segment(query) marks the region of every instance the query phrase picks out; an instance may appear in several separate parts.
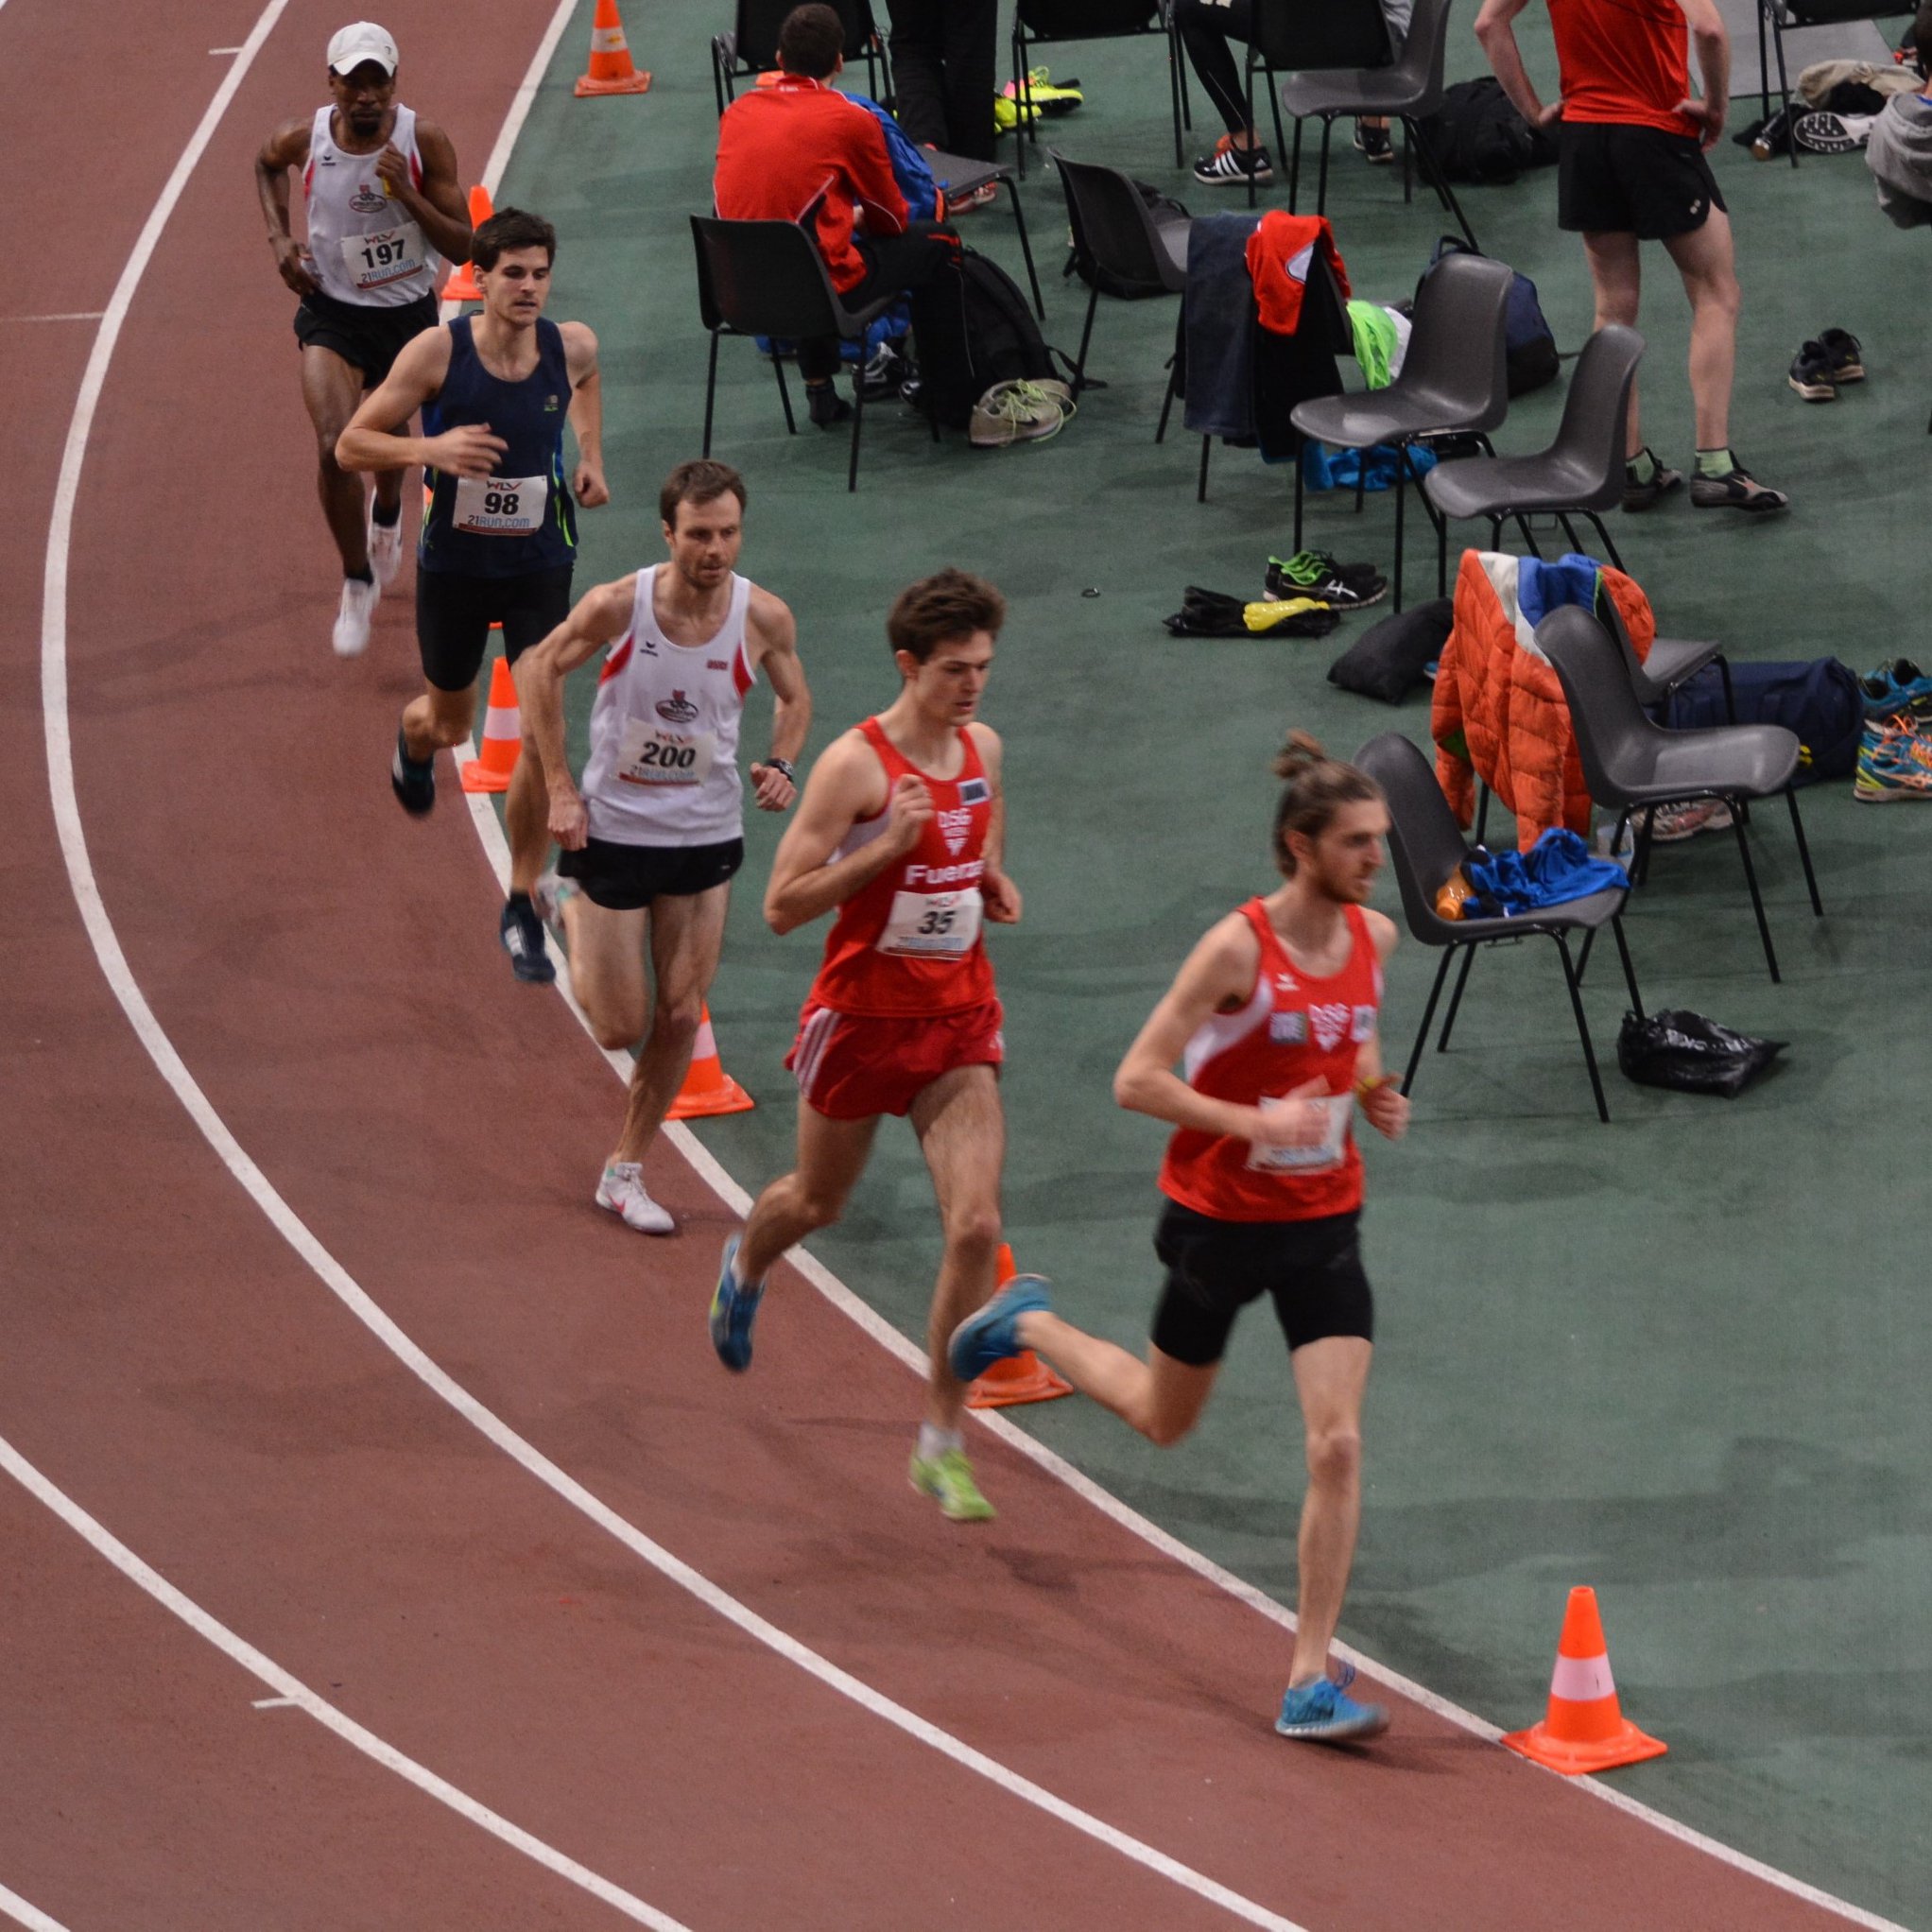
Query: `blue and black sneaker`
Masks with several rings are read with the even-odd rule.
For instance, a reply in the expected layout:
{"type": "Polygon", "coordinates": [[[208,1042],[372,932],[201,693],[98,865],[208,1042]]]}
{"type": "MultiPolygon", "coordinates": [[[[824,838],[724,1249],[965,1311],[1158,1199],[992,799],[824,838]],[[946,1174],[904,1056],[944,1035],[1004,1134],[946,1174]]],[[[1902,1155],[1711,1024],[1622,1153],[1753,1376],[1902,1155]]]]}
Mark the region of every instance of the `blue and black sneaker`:
{"type": "Polygon", "coordinates": [[[971,1383],[996,1363],[1025,1353],[1016,1332],[1017,1317],[1030,1311],[1050,1311],[1046,1279],[1030,1273],[1014,1275],[980,1310],[970,1316],[955,1329],[948,1344],[948,1365],[958,1381],[971,1383]]]}
{"type": "Polygon", "coordinates": [[[1910,713],[1921,723],[1932,716],[1932,676],[1928,676],[1912,661],[1901,658],[1883,664],[1858,681],[1867,719],[1881,719],[1910,713]]]}
{"type": "Polygon", "coordinates": [[[1285,1692],[1274,1728],[1280,1735],[1308,1741],[1341,1742],[1373,1737],[1389,1728],[1389,1711],[1381,1705],[1359,1703],[1347,1696],[1336,1682],[1325,1677],[1306,1685],[1291,1687],[1285,1692]]]}
{"type": "Polygon", "coordinates": [[[741,1235],[733,1235],[724,1244],[720,1275],[709,1311],[709,1330],[716,1353],[727,1368],[737,1373],[749,1368],[751,1358],[751,1329],[764,1290],[764,1284],[748,1286],[737,1282],[733,1269],[741,1235]]]}
{"type": "Polygon", "coordinates": [[[392,787],[399,802],[413,816],[424,816],[432,810],[436,798],[436,779],[433,760],[416,760],[408,755],[405,733],[399,726],[391,773],[392,787]]]}

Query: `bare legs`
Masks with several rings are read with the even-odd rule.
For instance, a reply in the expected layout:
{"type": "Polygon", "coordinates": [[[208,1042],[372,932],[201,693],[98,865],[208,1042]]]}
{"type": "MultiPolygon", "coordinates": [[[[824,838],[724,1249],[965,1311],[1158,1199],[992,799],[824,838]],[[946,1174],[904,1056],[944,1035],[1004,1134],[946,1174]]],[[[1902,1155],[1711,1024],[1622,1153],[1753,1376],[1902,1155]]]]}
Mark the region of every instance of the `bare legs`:
{"type": "MultiPolygon", "coordinates": [[[[332,350],[310,344],[301,351],[302,397],[316,433],[318,449],[318,492],[322,510],[340,556],[344,575],[361,577],[369,572],[366,526],[367,506],[360,475],[342,470],[335,458],[336,442],[362,399],[364,373],[332,350]]],[[[400,506],[403,474],[399,470],[380,473],[375,481],[375,497],[388,515],[400,506]]]]}

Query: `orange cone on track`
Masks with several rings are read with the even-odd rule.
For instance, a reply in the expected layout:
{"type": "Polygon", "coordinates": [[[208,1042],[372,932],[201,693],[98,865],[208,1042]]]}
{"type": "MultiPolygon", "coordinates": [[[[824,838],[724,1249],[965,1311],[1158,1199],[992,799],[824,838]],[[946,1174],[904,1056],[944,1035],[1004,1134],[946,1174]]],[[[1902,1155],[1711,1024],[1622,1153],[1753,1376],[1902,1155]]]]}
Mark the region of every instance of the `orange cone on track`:
{"type": "Polygon", "coordinates": [[[576,81],[575,94],[578,96],[646,93],[651,85],[651,74],[634,68],[615,0],[596,0],[588,71],[576,81]]]}
{"type": "Polygon", "coordinates": [[[1544,1720],[1527,1731],[1507,1734],[1501,1740],[1507,1747],[1546,1768],[1570,1775],[1592,1773],[1664,1755],[1668,1746],[1646,1734],[1621,1715],[1594,1590],[1580,1585],[1570,1592],[1544,1720]]]}
{"type": "MultiPolygon", "coordinates": [[[[1047,1401],[1072,1392],[1071,1386],[1044,1364],[1029,1350],[1015,1357],[997,1363],[971,1385],[967,1399],[970,1408],[992,1408],[1047,1401]]],[[[1002,1287],[1016,1272],[1012,1251],[1009,1244],[1002,1243],[997,1252],[997,1281],[1002,1287]]]]}
{"type": "Polygon", "coordinates": [[[723,1070],[707,1003],[703,1009],[690,1066],[680,1093],[669,1108],[667,1117],[674,1120],[722,1115],[751,1110],[756,1105],[752,1097],[723,1070]]]}
{"type": "Polygon", "coordinates": [[[520,753],[521,733],[519,701],[509,661],[500,655],[494,658],[480,757],[463,763],[460,773],[461,787],[467,792],[500,793],[508,790],[520,753]]]}
{"type": "MultiPolygon", "coordinates": [[[[481,302],[482,292],[476,281],[474,264],[466,262],[457,267],[444,286],[441,300],[453,302],[481,302]]],[[[469,191],[469,218],[473,230],[491,218],[494,212],[489,190],[479,183],[469,191]]]]}

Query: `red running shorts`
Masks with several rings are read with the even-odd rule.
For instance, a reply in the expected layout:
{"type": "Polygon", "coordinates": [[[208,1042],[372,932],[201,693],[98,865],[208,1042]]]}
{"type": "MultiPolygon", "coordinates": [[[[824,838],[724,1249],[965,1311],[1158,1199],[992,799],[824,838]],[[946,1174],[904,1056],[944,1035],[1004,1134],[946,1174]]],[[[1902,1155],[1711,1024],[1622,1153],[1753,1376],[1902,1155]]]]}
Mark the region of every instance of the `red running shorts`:
{"type": "Polygon", "coordinates": [[[854,1016],[810,1002],[803,1009],[796,1040],[785,1062],[797,1078],[802,1098],[819,1113],[837,1120],[858,1120],[884,1114],[906,1115],[919,1093],[951,1070],[976,1065],[997,1066],[1003,1061],[1002,1006],[997,998],[958,1011],[931,1016],[854,1016]]]}

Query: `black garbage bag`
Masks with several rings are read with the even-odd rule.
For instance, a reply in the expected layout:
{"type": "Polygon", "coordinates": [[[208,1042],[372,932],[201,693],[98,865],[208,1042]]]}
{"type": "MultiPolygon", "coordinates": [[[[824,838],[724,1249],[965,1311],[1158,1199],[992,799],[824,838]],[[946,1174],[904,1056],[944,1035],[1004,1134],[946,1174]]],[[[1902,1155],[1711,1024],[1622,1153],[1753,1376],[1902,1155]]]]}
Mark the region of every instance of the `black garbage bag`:
{"type": "Polygon", "coordinates": [[[1627,1011],[1618,1036],[1618,1064],[1626,1077],[1640,1084],[1734,1097],[1788,1044],[1740,1034],[1703,1015],[1682,1009],[1658,1010],[1642,1019],[1627,1011]]]}

